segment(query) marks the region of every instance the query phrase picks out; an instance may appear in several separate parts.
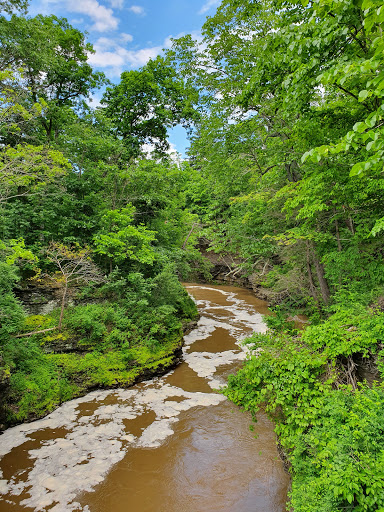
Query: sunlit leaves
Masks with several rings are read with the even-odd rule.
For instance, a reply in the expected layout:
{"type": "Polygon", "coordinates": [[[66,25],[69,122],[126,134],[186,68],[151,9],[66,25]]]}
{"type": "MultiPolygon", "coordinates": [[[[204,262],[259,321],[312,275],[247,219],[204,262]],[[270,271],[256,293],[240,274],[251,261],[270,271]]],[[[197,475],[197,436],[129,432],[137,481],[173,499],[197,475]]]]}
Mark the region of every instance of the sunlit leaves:
{"type": "Polygon", "coordinates": [[[228,388],[223,391],[229,398],[254,414],[260,409],[267,411],[275,423],[275,430],[290,462],[293,476],[290,505],[297,511],[333,512],[348,509],[348,504],[353,503],[354,509],[363,512],[374,512],[384,506],[384,490],[382,474],[383,412],[384,389],[382,385],[376,383],[370,390],[365,384],[353,389],[352,384],[344,385],[340,384],[345,378],[342,362],[355,353],[366,353],[377,350],[384,335],[384,314],[343,307],[324,324],[308,327],[302,336],[285,332],[271,332],[251,336],[246,343],[252,354],[242,370],[229,378],[228,388]]]}
{"type": "Polygon", "coordinates": [[[26,144],[3,148],[1,156],[0,195],[0,202],[12,197],[28,195],[42,191],[46,185],[66,173],[70,167],[68,162],[63,155],[59,151],[39,146],[33,146],[26,144]]]}
{"type": "Polygon", "coordinates": [[[125,208],[117,210],[111,210],[105,213],[101,219],[101,228],[94,238],[95,253],[107,256],[116,263],[122,263],[126,261],[137,261],[143,264],[149,264],[153,263],[155,256],[151,244],[155,239],[155,232],[148,230],[144,225],[134,226],[132,222],[135,208],[130,205],[125,208]]]}
{"type": "Polygon", "coordinates": [[[10,20],[0,16],[0,68],[3,70],[11,68],[15,72],[21,68],[23,69],[23,89],[29,92],[24,101],[27,105],[39,103],[41,98],[45,101],[44,110],[39,118],[46,137],[51,140],[56,137],[69,112],[68,108],[77,107],[83,99],[87,98],[92,90],[97,88],[105,82],[105,76],[99,72],[94,72],[87,60],[89,53],[93,53],[93,48],[85,39],[85,35],[70,25],[66,19],[53,16],[44,16],[40,15],[28,19],[13,15],[10,20]]]}

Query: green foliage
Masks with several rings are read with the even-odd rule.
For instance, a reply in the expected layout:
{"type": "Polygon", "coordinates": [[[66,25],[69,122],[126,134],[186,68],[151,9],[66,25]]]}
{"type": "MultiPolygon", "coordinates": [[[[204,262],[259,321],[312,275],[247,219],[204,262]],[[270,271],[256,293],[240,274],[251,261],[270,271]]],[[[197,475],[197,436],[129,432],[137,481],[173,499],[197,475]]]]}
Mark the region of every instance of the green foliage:
{"type": "Polygon", "coordinates": [[[236,376],[230,376],[225,394],[236,403],[241,404],[246,410],[257,411],[261,405],[275,418],[279,420],[276,431],[283,438],[285,446],[292,447],[294,436],[301,434],[315,421],[321,407],[323,393],[331,386],[331,380],[322,381],[318,378],[324,374],[327,359],[323,354],[314,352],[308,348],[298,339],[284,333],[277,335],[269,333],[251,336],[246,342],[257,356],[253,356],[236,376]]]}
{"type": "Polygon", "coordinates": [[[368,357],[371,353],[375,353],[378,345],[384,342],[384,314],[370,310],[362,309],[357,311],[350,308],[341,306],[336,313],[331,316],[324,322],[317,326],[312,326],[306,329],[302,336],[302,341],[314,350],[324,350],[324,352],[329,359],[334,360],[341,355],[346,357],[360,352],[364,357],[368,357]]]}
{"type": "Polygon", "coordinates": [[[94,236],[95,253],[105,255],[112,261],[118,264],[128,260],[137,261],[142,264],[152,264],[155,257],[151,244],[155,239],[155,233],[142,225],[135,227],[132,222],[135,209],[131,204],[126,207],[119,210],[112,210],[105,213],[101,219],[101,230],[94,236]]]}
{"type": "Polygon", "coordinates": [[[104,304],[89,304],[69,309],[63,326],[71,331],[75,337],[81,337],[82,343],[87,346],[97,348],[100,350],[121,345],[130,337],[130,329],[135,328],[131,320],[127,315],[127,311],[115,304],[110,303],[104,304]]]}
{"type": "Polygon", "coordinates": [[[34,331],[47,329],[56,325],[56,319],[51,316],[41,315],[30,315],[25,318],[23,325],[23,330],[27,333],[34,331]]]}
{"type": "Polygon", "coordinates": [[[6,12],[7,14],[11,14],[16,10],[20,11],[24,13],[27,11],[28,3],[27,1],[23,0],[1,0],[0,3],[0,12],[6,12]]]}
{"type": "Polygon", "coordinates": [[[277,263],[282,271],[275,281],[267,283],[280,292],[283,283],[297,302],[306,302],[308,294],[320,309],[344,283],[359,283],[362,290],[380,285],[382,278],[382,213],[380,204],[383,186],[382,165],[382,57],[382,8],[372,0],[354,3],[317,0],[311,3],[292,0],[283,4],[275,0],[242,4],[234,0],[223,0],[214,16],[208,18],[202,29],[204,45],[187,35],[175,41],[168,55],[182,76],[201,91],[200,105],[203,111],[194,134],[190,151],[191,162],[199,173],[190,192],[191,207],[202,216],[205,225],[204,232],[214,251],[244,257],[243,267],[251,274],[277,263]]]}
{"type": "Polygon", "coordinates": [[[7,341],[11,335],[19,331],[22,325],[24,317],[24,312],[22,306],[16,298],[13,292],[14,287],[19,278],[16,265],[14,263],[15,259],[19,257],[33,257],[29,251],[25,251],[22,242],[9,246],[0,241],[0,352],[3,343],[7,341]]]}
{"type": "Polygon", "coordinates": [[[2,153],[2,173],[0,181],[0,202],[5,201],[10,198],[33,194],[42,194],[48,182],[52,183],[63,175],[69,168],[69,163],[59,151],[46,148],[42,146],[34,146],[25,144],[14,147],[4,147],[2,153]]]}
{"type": "Polygon", "coordinates": [[[5,258],[5,263],[9,265],[13,265],[17,261],[23,260],[37,263],[38,259],[30,250],[26,249],[24,240],[20,239],[18,240],[8,240],[7,244],[0,240],[0,254],[3,260],[5,258]]]}
{"type": "Polygon", "coordinates": [[[160,345],[151,345],[146,342],[130,348],[127,343],[118,349],[112,349],[102,352],[98,350],[81,355],[76,353],[62,354],[45,354],[37,342],[32,339],[21,339],[16,342],[9,342],[4,348],[3,353],[5,362],[9,365],[11,372],[8,402],[13,405],[7,409],[9,422],[21,421],[41,416],[52,410],[63,402],[80,395],[95,387],[129,386],[144,371],[154,371],[161,365],[167,366],[171,364],[173,350],[180,344],[180,335],[160,345]]]}
{"type": "Polygon", "coordinates": [[[10,387],[8,402],[13,406],[8,408],[8,420],[14,422],[42,415],[66,400],[77,396],[94,387],[128,386],[144,371],[155,371],[157,367],[170,365],[172,361],[172,352],[179,345],[182,334],[181,320],[196,316],[196,306],[168,268],[156,280],[147,280],[140,274],[130,274],[126,280],[116,277],[113,283],[105,284],[99,293],[111,296],[108,302],[81,305],[68,308],[61,332],[53,331],[37,334],[32,337],[15,339],[10,336],[16,328],[21,331],[42,330],[57,324],[58,311],[49,316],[37,315],[27,317],[22,325],[22,316],[15,325],[9,321],[5,341],[2,347],[2,366],[10,370],[10,387]],[[78,347],[79,352],[61,353],[61,346],[67,350],[68,343],[73,347],[78,347]]]}
{"type": "Polygon", "coordinates": [[[291,496],[293,509],[301,512],[312,510],[325,512],[342,510],[373,511],[382,510],[384,506],[383,461],[382,444],[384,440],[382,431],[384,390],[382,386],[377,386],[372,389],[362,387],[353,393],[346,387],[324,395],[320,420],[299,440],[290,457],[296,476],[293,482],[291,496]]]}
{"type": "Polygon", "coordinates": [[[279,306],[275,306],[270,308],[273,314],[265,317],[265,322],[268,328],[277,331],[292,331],[294,328],[294,322],[287,320],[287,315],[285,311],[279,306]]]}
{"type": "Polygon", "coordinates": [[[121,82],[113,87],[108,87],[102,101],[105,106],[105,114],[113,121],[117,135],[122,138],[131,156],[137,156],[141,151],[141,146],[145,143],[152,143],[159,152],[164,152],[169,146],[167,140],[167,128],[182,123],[186,125],[190,123],[191,118],[195,117],[194,102],[196,98],[196,94],[192,88],[186,86],[176,72],[162,56],[148,62],[148,63],[139,70],[126,71],[121,74],[121,82]]]}
{"type": "Polygon", "coordinates": [[[54,364],[49,364],[45,359],[44,362],[37,360],[36,365],[28,374],[21,371],[17,371],[12,374],[10,381],[11,389],[10,400],[16,402],[18,411],[8,418],[20,421],[40,416],[52,410],[63,402],[72,398],[75,394],[76,386],[65,378],[61,378],[60,374],[54,364]]]}
{"type": "Polygon", "coordinates": [[[105,80],[104,74],[98,72],[94,72],[87,61],[89,53],[93,52],[92,46],[85,42],[85,35],[71,26],[66,19],[53,16],[45,16],[39,15],[33,18],[26,18],[13,15],[10,19],[0,17],[0,34],[1,62],[7,63],[11,60],[14,70],[23,69],[26,83],[29,89],[31,98],[35,104],[42,98],[46,103],[40,119],[40,125],[43,137],[50,140],[55,138],[72,115],[71,108],[79,105],[82,99],[88,97],[92,89],[100,86],[105,80]]]}
{"type": "MultiPolygon", "coordinates": [[[[26,332],[47,329],[57,324],[58,310],[49,316],[39,315],[28,316],[23,323],[23,316],[15,306],[15,299],[8,305],[13,315],[4,325],[2,353],[2,366],[10,375],[10,388],[8,402],[13,406],[8,408],[8,421],[19,421],[41,415],[51,410],[62,402],[79,395],[94,387],[126,386],[131,384],[143,371],[155,371],[157,367],[170,365],[172,361],[172,351],[179,345],[182,334],[182,320],[196,317],[197,312],[195,304],[178,281],[171,268],[167,267],[153,279],[146,278],[141,273],[130,273],[123,277],[116,270],[98,291],[97,303],[92,303],[69,307],[64,319],[62,332],[53,331],[37,334],[32,337],[15,339],[11,335],[17,331],[26,332]],[[69,348],[78,352],[61,353],[69,348]]],[[[7,264],[8,274],[0,273],[6,285],[11,289],[15,275],[11,266],[7,264]]]]}
{"type": "Polygon", "coordinates": [[[152,279],[145,279],[141,274],[133,273],[129,274],[126,279],[119,279],[117,275],[99,291],[101,295],[108,298],[108,302],[77,306],[68,309],[65,318],[64,327],[75,339],[79,339],[82,346],[102,351],[111,348],[127,348],[143,343],[153,348],[165,343],[171,338],[180,335],[181,329],[181,318],[194,318],[197,313],[195,304],[181,285],[169,266],[152,279]]]}
{"type": "Polygon", "coordinates": [[[18,140],[26,126],[30,127],[41,115],[44,107],[47,104],[40,98],[31,104],[31,102],[25,102],[26,97],[28,97],[28,92],[23,89],[23,81],[24,77],[21,69],[11,70],[8,63],[6,68],[0,70],[0,82],[2,86],[0,90],[0,103],[2,107],[0,114],[0,127],[2,136],[11,136],[16,140],[18,140]]]}
{"type": "Polygon", "coordinates": [[[242,370],[229,378],[228,387],[224,392],[229,398],[254,414],[261,408],[268,412],[276,424],[275,430],[290,462],[293,478],[290,504],[295,511],[307,512],[312,511],[332,512],[350,510],[373,512],[384,507],[383,462],[382,452],[383,434],[382,426],[383,416],[384,386],[376,382],[371,389],[361,383],[357,388],[353,379],[344,386],[346,372],[344,364],[362,356],[366,358],[378,352],[384,342],[384,316],[382,312],[366,309],[355,303],[353,307],[340,304],[337,311],[321,324],[307,327],[301,335],[284,332],[270,331],[265,334],[254,335],[246,341],[252,354],[242,370]]]}

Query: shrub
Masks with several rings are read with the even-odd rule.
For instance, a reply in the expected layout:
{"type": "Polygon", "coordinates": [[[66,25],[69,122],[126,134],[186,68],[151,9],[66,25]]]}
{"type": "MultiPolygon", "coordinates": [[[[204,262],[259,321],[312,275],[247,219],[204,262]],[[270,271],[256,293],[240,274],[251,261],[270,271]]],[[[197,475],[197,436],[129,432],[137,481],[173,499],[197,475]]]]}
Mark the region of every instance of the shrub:
{"type": "Polygon", "coordinates": [[[285,332],[270,331],[265,334],[254,335],[246,341],[253,353],[241,371],[228,379],[228,386],[223,392],[234,402],[255,413],[260,408],[264,408],[276,424],[275,430],[290,461],[293,478],[291,496],[291,505],[295,512],[339,512],[343,511],[370,512],[384,511],[384,453],[382,448],[384,443],[384,384],[376,383],[371,390],[364,384],[356,384],[356,378],[349,374],[355,365],[349,367],[347,372],[342,372],[343,361],[351,362],[357,355],[366,357],[379,351],[384,340],[384,313],[340,306],[334,314],[322,324],[308,327],[302,335],[285,332]],[[344,374],[348,374],[350,385],[341,385],[344,374]]]}

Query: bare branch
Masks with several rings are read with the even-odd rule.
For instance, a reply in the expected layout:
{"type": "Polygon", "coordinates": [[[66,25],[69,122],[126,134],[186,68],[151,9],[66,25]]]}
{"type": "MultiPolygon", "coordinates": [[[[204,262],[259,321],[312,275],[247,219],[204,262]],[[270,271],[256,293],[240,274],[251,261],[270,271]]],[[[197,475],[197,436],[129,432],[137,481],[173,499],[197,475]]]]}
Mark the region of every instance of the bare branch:
{"type": "Polygon", "coordinates": [[[73,283],[83,284],[94,283],[101,283],[105,279],[101,272],[93,262],[90,257],[90,251],[87,249],[80,249],[76,247],[69,247],[63,244],[56,242],[52,242],[46,251],[48,260],[55,264],[59,270],[59,278],[56,276],[47,276],[52,280],[63,283],[63,291],[60,316],[58,329],[61,330],[66,298],[69,285],[73,283]]]}

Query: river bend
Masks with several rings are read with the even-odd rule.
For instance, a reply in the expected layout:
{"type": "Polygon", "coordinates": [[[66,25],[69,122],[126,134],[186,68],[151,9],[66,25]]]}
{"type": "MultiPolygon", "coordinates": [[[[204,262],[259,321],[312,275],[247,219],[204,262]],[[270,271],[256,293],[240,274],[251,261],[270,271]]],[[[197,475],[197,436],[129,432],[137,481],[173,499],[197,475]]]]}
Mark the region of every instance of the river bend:
{"type": "Polygon", "coordinates": [[[278,454],[271,424],[263,414],[259,414],[255,432],[249,431],[250,417],[215,391],[225,383],[226,376],[240,366],[246,355],[239,345],[240,340],[253,331],[265,331],[262,314],[267,313],[266,303],[257,299],[246,290],[233,287],[187,284],[186,288],[196,301],[201,315],[197,328],[185,337],[184,362],[172,372],[163,377],[125,389],[92,392],[81,398],[67,402],[44,419],[10,428],[0,438],[0,512],[42,511],[69,512],[284,512],[289,480],[278,454]]]}

